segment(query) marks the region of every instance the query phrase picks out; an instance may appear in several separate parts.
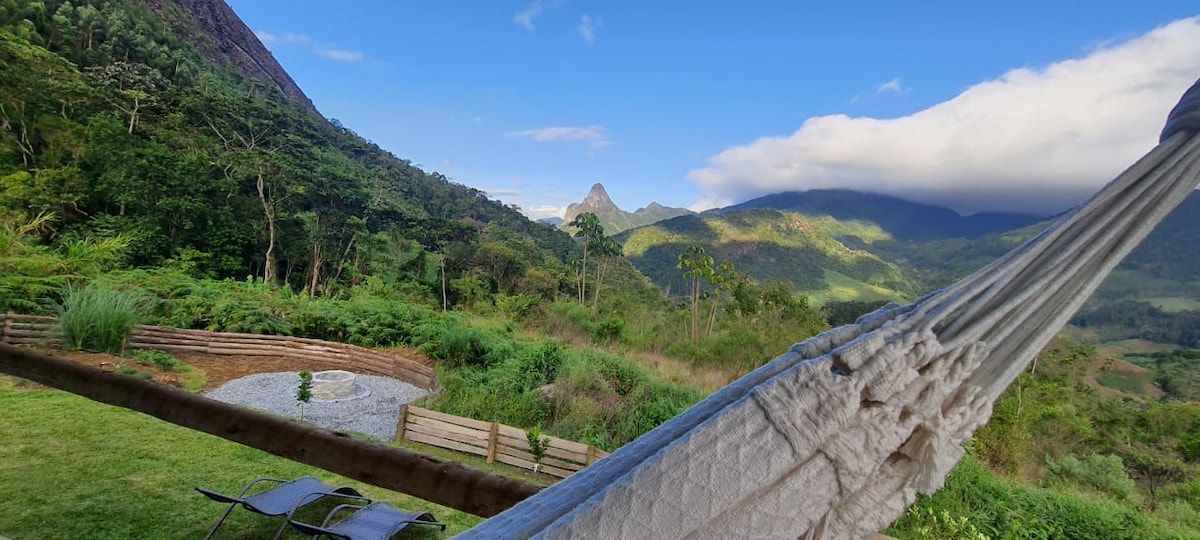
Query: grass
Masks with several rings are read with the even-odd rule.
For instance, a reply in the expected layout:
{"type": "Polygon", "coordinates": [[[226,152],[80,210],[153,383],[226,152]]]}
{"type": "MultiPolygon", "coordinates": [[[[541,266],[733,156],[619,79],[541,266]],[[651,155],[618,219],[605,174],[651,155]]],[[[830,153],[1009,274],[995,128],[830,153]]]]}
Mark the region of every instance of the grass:
{"type": "Polygon", "coordinates": [[[59,318],[65,343],[69,349],[103,352],[118,355],[122,353],[127,338],[134,325],[140,321],[140,304],[136,295],[94,285],[81,289],[70,288],[65,295],[62,312],[59,318]]]}
{"type": "Polygon", "coordinates": [[[947,479],[945,487],[930,497],[920,496],[915,506],[884,533],[902,540],[957,538],[978,538],[961,534],[964,529],[973,529],[991,538],[1078,538],[1101,539],[1196,539],[1200,536],[1194,528],[1152,517],[1135,508],[1107,500],[1023,485],[998,477],[974,457],[967,456],[956,466],[947,479]],[[947,516],[932,527],[928,520],[918,519],[930,511],[937,516],[947,516]]]}
{"type": "Polygon", "coordinates": [[[1175,313],[1200,309],[1200,302],[1193,298],[1181,297],[1153,297],[1145,300],[1162,311],[1170,313],[1175,313]]]}
{"type": "Polygon", "coordinates": [[[902,293],[885,288],[871,285],[832,270],[826,270],[824,276],[826,287],[820,291],[810,291],[809,296],[817,305],[832,301],[869,301],[884,300],[904,303],[908,301],[902,293]]]}
{"type": "MultiPolygon", "coordinates": [[[[480,518],[338,476],[209,435],[179,427],[136,412],[100,404],[65,392],[25,387],[12,378],[0,377],[0,423],[5,431],[0,441],[0,494],[0,535],[14,540],[47,539],[201,538],[224,510],[192,489],[197,485],[225,493],[235,492],[255,477],[291,478],[312,475],[337,485],[351,485],[368,496],[410,510],[428,510],[449,526],[447,532],[411,529],[397,538],[437,538],[455,535],[480,522],[480,518]]],[[[270,538],[281,522],[239,509],[223,524],[219,538],[270,538]]],[[[286,538],[301,537],[289,530],[286,538]]]]}
{"type": "Polygon", "coordinates": [[[1154,379],[1153,374],[1149,372],[1131,373],[1120,372],[1113,370],[1103,369],[1096,374],[1096,380],[1100,385],[1129,394],[1141,396],[1145,393],[1147,387],[1153,388],[1154,379]]]}

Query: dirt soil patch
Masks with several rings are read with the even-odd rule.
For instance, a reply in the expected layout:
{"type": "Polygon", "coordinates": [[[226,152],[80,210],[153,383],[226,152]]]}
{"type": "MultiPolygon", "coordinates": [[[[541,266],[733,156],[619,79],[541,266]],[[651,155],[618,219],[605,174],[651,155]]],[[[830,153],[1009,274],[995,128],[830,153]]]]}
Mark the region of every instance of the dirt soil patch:
{"type": "MultiPolygon", "coordinates": [[[[220,356],[195,353],[171,353],[175,358],[205,373],[207,378],[203,391],[210,391],[229,381],[254,374],[293,371],[320,371],[344,368],[338,363],[281,357],[263,356],[220,356]]],[[[155,381],[178,387],[182,385],[178,372],[163,370],[156,366],[140,363],[132,359],[113,356],[109,354],[49,349],[37,349],[42,353],[70,360],[77,363],[114,372],[118,367],[126,366],[152,374],[155,381]]],[[[418,350],[400,348],[384,351],[432,366],[432,361],[418,350]]]]}

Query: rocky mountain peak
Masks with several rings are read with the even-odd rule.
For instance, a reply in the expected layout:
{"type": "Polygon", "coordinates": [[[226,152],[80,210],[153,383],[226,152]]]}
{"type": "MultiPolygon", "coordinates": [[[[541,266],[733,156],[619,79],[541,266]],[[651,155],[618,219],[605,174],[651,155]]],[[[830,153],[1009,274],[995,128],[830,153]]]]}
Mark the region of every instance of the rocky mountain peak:
{"type": "Polygon", "coordinates": [[[596,214],[611,213],[619,211],[619,209],[611,199],[601,183],[596,183],[591,188],[589,192],[582,202],[578,203],[573,203],[568,206],[564,214],[564,221],[569,223],[578,215],[582,213],[588,212],[596,214]]]}
{"type": "Polygon", "coordinates": [[[137,0],[142,4],[159,14],[162,19],[170,23],[183,23],[170,13],[169,5],[177,6],[191,23],[177,29],[182,33],[196,40],[195,44],[207,59],[224,66],[232,67],[248,78],[279,88],[281,92],[294,102],[311,111],[316,111],[314,105],[256,35],[237,15],[224,0],[137,0]],[[185,26],[194,25],[194,30],[185,26]]]}

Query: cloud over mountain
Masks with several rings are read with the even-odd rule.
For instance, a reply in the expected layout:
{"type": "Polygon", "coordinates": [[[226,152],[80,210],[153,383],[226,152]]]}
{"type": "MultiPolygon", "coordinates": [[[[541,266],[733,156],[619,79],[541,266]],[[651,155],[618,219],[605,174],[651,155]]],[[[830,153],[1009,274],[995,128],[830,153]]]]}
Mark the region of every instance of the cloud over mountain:
{"type": "Polygon", "coordinates": [[[965,212],[1007,210],[1047,213],[1062,210],[1083,200],[1154,145],[1167,113],[1183,92],[1200,74],[1200,18],[1192,17],[1166,25],[1134,39],[1100,48],[1081,58],[1060,61],[1044,67],[1014,69],[993,80],[977,83],[952,99],[904,117],[888,119],[834,115],[809,118],[792,135],[761,138],[749,144],[730,148],[710,158],[707,167],[691,171],[688,177],[700,186],[701,198],[692,209],[706,209],[773,192],[825,188],[842,188],[883,193],[948,206],[965,212]]]}

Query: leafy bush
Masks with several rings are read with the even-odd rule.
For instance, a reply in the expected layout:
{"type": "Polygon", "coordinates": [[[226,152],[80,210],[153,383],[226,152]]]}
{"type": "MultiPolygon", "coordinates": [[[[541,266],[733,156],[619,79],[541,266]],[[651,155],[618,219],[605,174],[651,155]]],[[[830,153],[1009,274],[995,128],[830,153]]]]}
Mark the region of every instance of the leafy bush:
{"type": "Polygon", "coordinates": [[[493,332],[481,328],[441,322],[424,324],[414,330],[417,334],[415,341],[424,352],[434,358],[445,361],[455,366],[467,365],[481,367],[495,366],[513,356],[513,349],[511,344],[497,337],[493,332]]]}
{"type": "Polygon", "coordinates": [[[1108,495],[1119,501],[1131,503],[1134,499],[1134,482],[1127,474],[1124,463],[1119,456],[1092,454],[1081,459],[1068,455],[1056,460],[1052,458],[1047,460],[1047,476],[1051,483],[1066,484],[1108,495]]]}
{"type": "MultiPolygon", "coordinates": [[[[945,512],[957,519],[963,516],[982,533],[993,538],[1102,538],[1111,539],[1182,538],[1187,536],[1162,521],[1152,519],[1137,509],[1106,500],[1096,500],[1082,496],[1023,486],[997,477],[978,460],[969,455],[962,459],[948,477],[945,487],[930,497],[920,496],[915,506],[925,512],[930,509],[940,516],[945,512]]],[[[885,532],[900,539],[922,538],[917,528],[922,524],[907,513],[885,532]]]]}
{"type": "Polygon", "coordinates": [[[155,365],[161,369],[169,371],[175,370],[179,365],[179,361],[170,354],[166,352],[157,350],[134,350],[127,353],[127,357],[144,364],[155,365]]]}
{"type": "Polygon", "coordinates": [[[140,293],[136,291],[121,291],[94,284],[82,289],[70,288],[65,295],[59,320],[65,344],[70,349],[109,353],[118,355],[123,351],[126,340],[133,327],[139,322],[144,302],[139,298],[140,293]]]}
{"type": "Polygon", "coordinates": [[[591,327],[590,333],[594,342],[607,342],[620,340],[624,332],[625,326],[623,320],[615,316],[610,316],[600,321],[591,327]]]}

